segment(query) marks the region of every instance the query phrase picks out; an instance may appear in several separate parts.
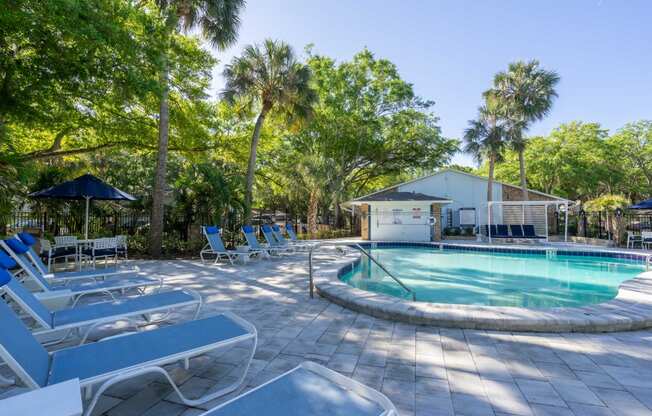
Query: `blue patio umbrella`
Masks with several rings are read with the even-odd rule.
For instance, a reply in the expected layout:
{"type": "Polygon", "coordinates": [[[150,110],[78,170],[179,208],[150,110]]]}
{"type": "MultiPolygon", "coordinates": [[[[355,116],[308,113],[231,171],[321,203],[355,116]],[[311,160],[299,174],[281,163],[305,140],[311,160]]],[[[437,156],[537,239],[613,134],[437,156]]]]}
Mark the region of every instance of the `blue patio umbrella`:
{"type": "Polygon", "coordinates": [[[73,180],[29,194],[30,197],[37,198],[46,198],[72,200],[86,200],[85,227],[85,239],[88,238],[89,209],[90,199],[103,200],[117,200],[134,201],[136,198],[114,187],[107,184],[98,178],[89,174],[85,174],[73,180]]]}
{"type": "Polygon", "coordinates": [[[636,204],[629,206],[628,209],[650,210],[652,210],[652,199],[647,199],[636,204]]]}

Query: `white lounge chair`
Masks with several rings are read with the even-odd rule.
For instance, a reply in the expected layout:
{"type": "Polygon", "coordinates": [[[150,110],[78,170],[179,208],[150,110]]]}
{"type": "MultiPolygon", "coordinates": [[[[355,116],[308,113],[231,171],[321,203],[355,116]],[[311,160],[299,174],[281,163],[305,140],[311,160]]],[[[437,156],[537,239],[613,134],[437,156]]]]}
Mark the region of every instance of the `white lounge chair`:
{"type": "Polygon", "coordinates": [[[398,416],[397,410],[389,399],[381,393],[325,367],[312,362],[305,362],[295,368],[244,394],[228,401],[199,416],[244,416],[255,415],[278,416],[353,416],[398,416]]]}
{"type": "Polygon", "coordinates": [[[138,268],[127,269],[109,268],[96,269],[77,271],[54,273],[50,273],[47,268],[33,248],[36,241],[32,236],[31,242],[25,241],[26,236],[20,235],[20,239],[12,238],[0,240],[0,246],[18,262],[21,258],[26,265],[31,263],[46,279],[56,281],[99,280],[111,276],[127,275],[138,271],[138,268]]]}
{"type": "MultiPolygon", "coordinates": [[[[50,341],[48,343],[58,343],[66,339],[74,330],[79,331],[83,344],[92,330],[102,325],[119,321],[127,321],[133,328],[137,329],[141,326],[135,321],[135,317],[147,317],[151,314],[163,312],[165,317],[174,310],[184,307],[195,307],[193,319],[197,317],[202,306],[202,300],[199,294],[188,289],[167,291],[149,295],[120,299],[122,300],[89,304],[55,311],[51,311],[4,268],[0,267],[0,279],[7,281],[0,290],[4,291],[16,304],[36,322],[39,328],[35,329],[34,334],[50,334],[56,332],[63,331],[64,335],[58,339],[50,341]]],[[[153,322],[147,318],[147,323],[153,322]]]]}
{"type": "Polygon", "coordinates": [[[207,243],[200,252],[200,257],[203,264],[205,262],[204,255],[214,255],[215,257],[214,263],[216,264],[219,260],[226,258],[233,265],[234,261],[238,259],[241,254],[248,254],[246,253],[239,253],[235,251],[230,251],[226,249],[220,235],[220,231],[218,227],[214,226],[202,226],[202,232],[207,239],[207,243]]]}
{"type": "MultiPolygon", "coordinates": [[[[52,385],[73,379],[79,379],[81,389],[85,391],[87,399],[93,397],[83,414],[90,415],[103,392],[117,383],[146,374],[160,374],[170,383],[179,397],[186,405],[196,406],[231,392],[240,386],[247,372],[257,345],[257,335],[255,327],[240,317],[228,312],[217,316],[181,323],[147,331],[108,338],[100,342],[71,347],[48,353],[23,323],[4,302],[0,302],[0,356],[27,387],[34,389],[52,385]],[[212,351],[229,348],[242,343],[251,343],[252,347],[242,374],[239,378],[227,386],[198,398],[190,399],[181,392],[168,371],[162,366],[180,361],[188,368],[190,358],[212,351]],[[92,390],[97,386],[94,395],[92,390]]],[[[43,403],[45,415],[49,403],[43,403]]]]}

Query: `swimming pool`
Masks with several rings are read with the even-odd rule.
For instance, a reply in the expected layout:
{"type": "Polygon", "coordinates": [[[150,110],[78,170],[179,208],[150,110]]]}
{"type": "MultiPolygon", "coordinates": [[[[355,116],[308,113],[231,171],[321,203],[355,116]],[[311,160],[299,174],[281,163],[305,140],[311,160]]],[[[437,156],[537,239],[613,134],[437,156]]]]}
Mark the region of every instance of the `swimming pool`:
{"type": "MultiPolygon", "coordinates": [[[[605,302],[615,297],[621,282],[635,277],[646,269],[640,261],[585,255],[567,255],[562,252],[552,257],[546,257],[545,252],[519,253],[502,253],[449,249],[440,251],[429,247],[369,248],[369,252],[416,294],[417,301],[438,303],[497,306],[513,306],[531,308],[574,307],[605,302]]],[[[412,297],[378,267],[364,257],[349,271],[340,275],[340,280],[356,288],[408,299],[412,297]]]]}

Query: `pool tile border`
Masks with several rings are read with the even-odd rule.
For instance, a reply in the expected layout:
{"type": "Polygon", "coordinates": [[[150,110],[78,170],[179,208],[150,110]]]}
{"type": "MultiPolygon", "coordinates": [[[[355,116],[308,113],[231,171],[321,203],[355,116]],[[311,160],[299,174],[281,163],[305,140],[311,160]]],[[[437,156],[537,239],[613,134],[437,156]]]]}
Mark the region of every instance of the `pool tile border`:
{"type": "MultiPolygon", "coordinates": [[[[337,304],[375,317],[414,324],[470,329],[543,332],[608,332],[634,330],[652,327],[652,271],[643,272],[636,277],[621,283],[616,298],[603,303],[581,307],[566,307],[537,309],[415,302],[351,287],[339,279],[342,274],[351,270],[360,259],[360,252],[352,249],[345,257],[346,264],[338,268],[328,268],[314,274],[317,293],[337,304]]],[[[547,250],[554,249],[557,254],[606,257],[632,260],[645,263],[648,255],[614,250],[582,250],[551,247],[515,247],[488,246],[447,243],[381,242],[372,243],[367,242],[359,244],[364,248],[375,247],[431,247],[435,249],[449,249],[505,253],[536,254],[546,255],[547,250]]]]}

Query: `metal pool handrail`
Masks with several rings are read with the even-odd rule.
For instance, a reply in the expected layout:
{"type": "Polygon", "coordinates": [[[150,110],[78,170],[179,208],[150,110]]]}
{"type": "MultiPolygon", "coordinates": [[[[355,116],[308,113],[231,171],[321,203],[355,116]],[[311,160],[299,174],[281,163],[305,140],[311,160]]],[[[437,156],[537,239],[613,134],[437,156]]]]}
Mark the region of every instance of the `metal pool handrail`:
{"type": "MultiPolygon", "coordinates": [[[[393,274],[373,256],[366,250],[360,246],[360,244],[353,245],[359,250],[397,283],[407,292],[412,295],[413,301],[416,301],[416,293],[402,282],[400,279],[393,274]]],[[[314,282],[312,262],[313,252],[325,245],[338,246],[344,246],[351,247],[351,243],[339,243],[331,242],[329,243],[318,243],[310,248],[308,260],[309,266],[310,292],[310,297],[314,298],[314,282]]]]}

